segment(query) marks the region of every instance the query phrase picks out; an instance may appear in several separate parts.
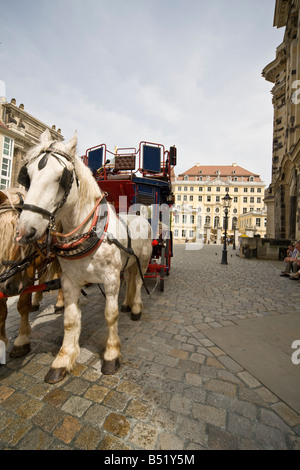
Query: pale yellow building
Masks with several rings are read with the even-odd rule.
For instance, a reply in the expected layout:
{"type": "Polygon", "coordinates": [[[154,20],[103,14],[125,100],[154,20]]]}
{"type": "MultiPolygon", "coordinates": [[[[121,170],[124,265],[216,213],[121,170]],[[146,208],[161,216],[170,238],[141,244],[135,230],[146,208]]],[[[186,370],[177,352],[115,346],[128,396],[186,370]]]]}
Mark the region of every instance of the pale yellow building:
{"type": "Polygon", "coordinates": [[[5,97],[0,97],[0,189],[4,189],[10,186],[17,187],[17,179],[19,171],[23,163],[23,159],[29,149],[38,143],[40,135],[48,128],[54,140],[63,140],[60,129],[56,130],[55,126],[50,127],[40,121],[25,111],[23,103],[17,106],[15,98],[9,104],[5,97]]]}
{"type": "Polygon", "coordinates": [[[264,208],[264,193],[265,185],[258,175],[242,168],[236,164],[229,166],[205,166],[198,164],[180,175],[171,182],[175,196],[175,203],[173,207],[173,237],[175,243],[182,243],[188,241],[210,243],[221,243],[225,228],[223,200],[227,192],[232,199],[228,219],[228,237],[233,240],[234,235],[237,242],[239,232],[238,219],[240,215],[255,211],[262,212],[264,208]]]}
{"type": "Polygon", "coordinates": [[[261,210],[255,210],[247,212],[238,216],[238,229],[239,235],[245,235],[248,237],[254,237],[265,238],[266,234],[267,212],[266,207],[261,210]]]}

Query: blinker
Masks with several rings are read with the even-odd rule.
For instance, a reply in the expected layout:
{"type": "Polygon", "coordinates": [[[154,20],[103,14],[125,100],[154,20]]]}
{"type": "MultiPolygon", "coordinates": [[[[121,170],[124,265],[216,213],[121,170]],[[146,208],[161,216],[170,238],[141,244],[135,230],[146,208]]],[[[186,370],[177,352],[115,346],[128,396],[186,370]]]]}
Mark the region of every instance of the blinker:
{"type": "Polygon", "coordinates": [[[25,165],[21,167],[18,177],[17,182],[21,185],[25,187],[26,191],[28,191],[30,186],[30,179],[28,173],[28,171],[26,165],[25,165]]]}

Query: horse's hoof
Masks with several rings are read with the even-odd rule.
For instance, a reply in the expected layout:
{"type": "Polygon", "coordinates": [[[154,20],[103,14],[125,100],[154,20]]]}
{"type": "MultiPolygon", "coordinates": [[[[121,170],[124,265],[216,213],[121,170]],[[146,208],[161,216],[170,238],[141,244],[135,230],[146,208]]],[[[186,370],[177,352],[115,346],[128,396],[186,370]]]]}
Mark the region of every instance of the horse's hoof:
{"type": "Polygon", "coordinates": [[[59,314],[57,313],[61,313],[64,309],[64,306],[55,306],[54,313],[59,314]]]}
{"type": "Polygon", "coordinates": [[[34,312],[39,310],[39,305],[32,305],[31,310],[30,308],[30,312],[34,312]]]}
{"type": "Polygon", "coordinates": [[[121,312],[127,312],[127,313],[131,311],[131,307],[127,305],[122,305],[121,310],[121,312]]]}
{"type": "Polygon", "coordinates": [[[63,368],[53,369],[55,368],[50,368],[44,379],[44,381],[50,384],[54,384],[59,382],[63,380],[67,374],[67,372],[66,368],[62,367],[63,368]]]}
{"type": "Polygon", "coordinates": [[[114,359],[116,360],[109,361],[103,360],[103,362],[101,370],[104,375],[112,375],[115,373],[116,373],[120,366],[120,359],[118,358],[114,359]]]}
{"type": "Polygon", "coordinates": [[[29,353],[31,349],[30,344],[30,343],[19,346],[13,346],[12,350],[10,351],[9,356],[12,358],[17,358],[22,357],[29,353]]]}
{"type": "Polygon", "coordinates": [[[141,312],[137,314],[131,313],[131,320],[134,321],[139,321],[141,317],[141,312]]]}

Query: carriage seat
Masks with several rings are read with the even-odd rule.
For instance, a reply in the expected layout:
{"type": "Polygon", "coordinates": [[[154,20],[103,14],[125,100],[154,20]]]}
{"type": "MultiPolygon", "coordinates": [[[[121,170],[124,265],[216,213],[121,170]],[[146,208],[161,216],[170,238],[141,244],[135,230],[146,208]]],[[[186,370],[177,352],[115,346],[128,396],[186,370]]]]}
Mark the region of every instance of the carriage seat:
{"type": "Polygon", "coordinates": [[[115,171],[122,171],[135,170],[135,157],[137,157],[134,154],[130,155],[116,155],[115,158],[115,171]]]}
{"type": "Polygon", "coordinates": [[[107,173],[106,177],[108,181],[109,180],[131,180],[132,178],[132,174],[130,173],[123,173],[115,174],[107,173]]]}

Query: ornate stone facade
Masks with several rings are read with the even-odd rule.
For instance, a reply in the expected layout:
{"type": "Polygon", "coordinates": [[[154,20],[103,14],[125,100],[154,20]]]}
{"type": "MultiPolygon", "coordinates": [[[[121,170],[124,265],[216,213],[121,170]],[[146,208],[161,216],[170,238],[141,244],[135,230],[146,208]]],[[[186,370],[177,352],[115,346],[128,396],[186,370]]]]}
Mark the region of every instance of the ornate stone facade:
{"type": "Polygon", "coordinates": [[[55,140],[63,140],[60,129],[56,130],[55,125],[51,128],[34,117],[25,111],[23,103],[17,106],[15,98],[9,104],[4,97],[0,97],[0,190],[10,186],[17,186],[17,178],[21,165],[22,167],[24,157],[30,148],[37,144],[40,136],[47,127],[55,140]]]}
{"type": "Polygon", "coordinates": [[[300,95],[300,0],[276,0],[274,20],[274,26],[278,28],[285,27],[284,39],[277,49],[275,60],[265,67],[262,73],[264,78],[274,84],[272,91],[274,111],[274,123],[272,169],[272,181],[265,195],[265,202],[267,206],[268,219],[267,226],[267,237],[283,239],[300,239],[300,233],[300,95]]]}

